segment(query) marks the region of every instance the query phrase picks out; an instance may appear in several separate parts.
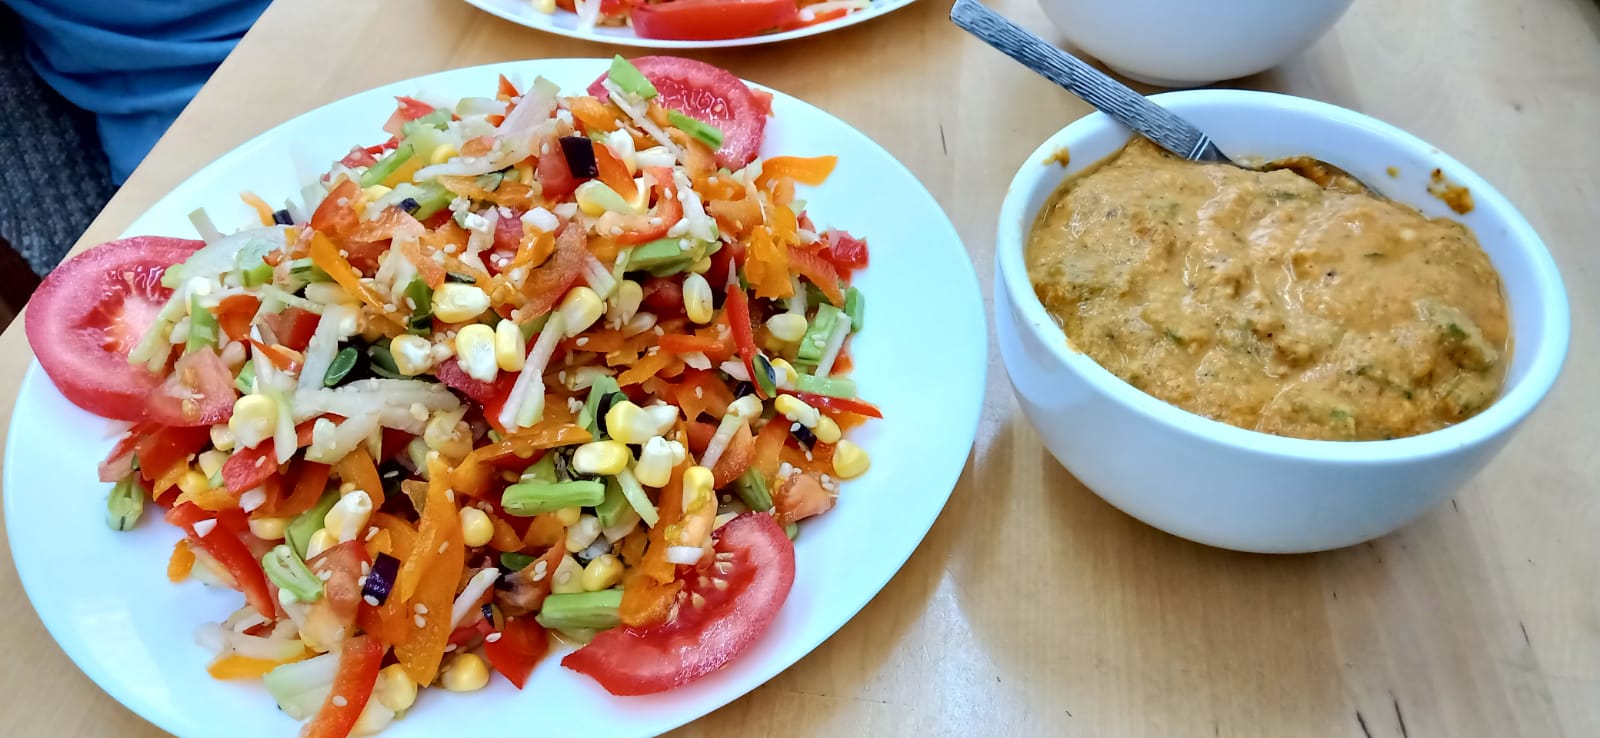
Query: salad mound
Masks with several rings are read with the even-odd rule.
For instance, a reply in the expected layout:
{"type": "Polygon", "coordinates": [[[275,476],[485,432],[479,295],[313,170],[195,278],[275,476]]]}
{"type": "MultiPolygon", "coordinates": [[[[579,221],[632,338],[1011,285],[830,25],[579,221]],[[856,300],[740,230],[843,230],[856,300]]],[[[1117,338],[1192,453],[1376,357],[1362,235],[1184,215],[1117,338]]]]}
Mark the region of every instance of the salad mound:
{"type": "Polygon", "coordinates": [[[850,380],[850,338],[864,327],[864,297],[850,282],[869,261],[866,242],[812,221],[796,187],[824,185],[835,158],[759,157],[771,97],[717,68],[680,58],[617,59],[587,94],[565,94],[541,77],[522,90],[502,76],[495,97],[467,97],[446,106],[400,97],[381,144],[356,147],[280,210],[245,192],[261,224],[224,235],[201,210],[191,216],[203,241],[148,236],[104,244],[68,261],[48,278],[27,314],[28,335],[47,374],[67,398],[94,413],[134,423],[101,466],[111,528],[128,531],[153,507],[183,534],[172,550],[167,576],[238,590],[244,603],[224,621],[200,626],[197,637],[216,654],[206,670],[217,679],[259,680],[308,736],[370,735],[403,716],[426,687],[473,692],[498,675],[521,689],[556,637],[579,647],[560,662],[617,695],[653,694],[692,682],[734,660],[767,630],[793,584],[798,523],[833,508],[843,481],[866,473],[871,460],[846,432],[880,414],[850,380]]]}

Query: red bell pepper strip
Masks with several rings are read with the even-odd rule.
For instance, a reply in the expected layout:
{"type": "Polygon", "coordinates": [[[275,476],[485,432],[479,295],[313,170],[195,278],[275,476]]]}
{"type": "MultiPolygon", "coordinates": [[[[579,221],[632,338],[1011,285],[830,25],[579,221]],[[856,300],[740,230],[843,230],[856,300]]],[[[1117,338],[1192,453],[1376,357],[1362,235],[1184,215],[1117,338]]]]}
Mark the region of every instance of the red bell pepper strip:
{"type": "Polygon", "coordinates": [[[497,637],[485,637],[484,652],[491,665],[520,690],[524,687],[527,679],[533,669],[549,650],[549,642],[544,630],[531,616],[508,619],[497,637]]]}
{"type": "Polygon", "coordinates": [[[175,506],[167,515],[168,521],[184,529],[191,544],[199,547],[226,569],[251,606],[266,617],[272,618],[277,611],[264,571],[234,527],[218,523],[201,535],[195,528],[200,522],[217,519],[188,502],[175,506]]]}
{"type": "Polygon", "coordinates": [[[735,340],[738,353],[751,379],[756,385],[757,395],[763,399],[769,399],[761,386],[761,382],[756,382],[757,374],[755,363],[757,349],[755,345],[747,296],[736,282],[727,286],[725,305],[726,315],[735,340]]]}
{"type": "Polygon", "coordinates": [[[880,409],[870,403],[857,399],[852,399],[833,397],[807,392],[791,390],[780,390],[781,393],[791,395],[816,408],[856,414],[879,419],[883,417],[880,409]]]}
{"type": "Polygon", "coordinates": [[[341,652],[332,690],[322,706],[302,734],[303,738],[347,738],[372,696],[384,656],[385,646],[374,637],[363,635],[346,641],[341,652]]]}

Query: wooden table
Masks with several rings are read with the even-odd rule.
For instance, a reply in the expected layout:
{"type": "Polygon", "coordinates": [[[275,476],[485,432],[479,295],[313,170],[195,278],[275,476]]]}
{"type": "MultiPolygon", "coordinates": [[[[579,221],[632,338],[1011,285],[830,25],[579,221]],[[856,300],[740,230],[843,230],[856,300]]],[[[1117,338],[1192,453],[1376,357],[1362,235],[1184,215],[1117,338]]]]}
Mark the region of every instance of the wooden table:
{"type": "MultiPolygon", "coordinates": [[[[1600,449],[1595,432],[1600,399],[1587,362],[1600,358],[1592,316],[1600,313],[1600,259],[1593,216],[1599,198],[1600,12],[1591,0],[1417,0],[1409,3],[1358,2],[1333,33],[1299,59],[1241,84],[1324,99],[1389,120],[1445,148],[1501,187],[1544,237],[1566,276],[1576,323],[1567,374],[1502,455],[1455,499],[1410,527],[1375,543],[1315,556],[1255,556],[1209,549],[1151,530],[1098,500],[1052,460],[1017,410],[997,356],[991,357],[987,403],[974,455],[943,516],[909,564],[865,610],[812,655],[750,695],[683,730],[681,735],[1346,736],[1600,736],[1600,449]]],[[[951,214],[989,291],[995,214],[1013,170],[1040,140],[1089,109],[949,25],[944,0],[926,0],[884,19],[822,38],[698,56],[822,106],[883,143],[918,175],[951,214]]],[[[84,244],[109,239],[165,192],[206,163],[257,133],[308,109],[379,84],[448,68],[530,57],[609,56],[615,49],[558,38],[499,21],[455,0],[278,0],[85,235],[84,244]]],[[[94,687],[57,649],[26,602],[8,560],[0,571],[0,703],[9,735],[159,735],[94,687]]],[[[20,324],[0,336],[0,384],[16,386],[29,356],[20,324]]],[[[1028,0],[1002,0],[1002,11],[1052,38],[1056,34],[1028,0]]]]}

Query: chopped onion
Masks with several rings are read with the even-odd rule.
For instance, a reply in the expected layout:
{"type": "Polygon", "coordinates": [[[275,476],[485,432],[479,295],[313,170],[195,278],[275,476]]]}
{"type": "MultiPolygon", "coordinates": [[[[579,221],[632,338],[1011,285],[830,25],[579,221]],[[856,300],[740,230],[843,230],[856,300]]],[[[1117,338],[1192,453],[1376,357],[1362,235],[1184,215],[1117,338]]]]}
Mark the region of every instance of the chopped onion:
{"type": "MultiPolygon", "coordinates": [[[[217,234],[216,238],[205,238],[207,245],[191,255],[178,265],[168,268],[161,277],[162,285],[169,287],[175,287],[195,277],[212,278],[227,272],[251,265],[273,250],[286,248],[288,226],[269,226],[240,231],[226,236],[217,234]]],[[[204,224],[209,227],[211,223],[207,219],[204,224]]]]}
{"type": "Polygon", "coordinates": [[[851,320],[849,316],[841,312],[828,338],[823,355],[819,361],[815,373],[816,377],[828,377],[833,366],[851,329],[851,320]]]}
{"type": "Polygon", "coordinates": [[[352,308],[342,305],[328,305],[324,310],[314,333],[307,345],[300,375],[302,386],[318,387],[322,385],[322,381],[337,354],[339,342],[355,333],[357,326],[357,316],[352,308]]]}
{"type": "Polygon", "coordinates": [[[703,554],[703,548],[696,546],[669,546],[664,557],[673,564],[686,565],[692,565],[699,562],[703,554]]]}
{"type": "Polygon", "coordinates": [[[450,630],[457,628],[469,613],[477,609],[477,603],[482,597],[494,584],[499,577],[499,569],[492,567],[479,571],[471,577],[452,605],[450,630]]]}
{"type": "Polygon", "coordinates": [[[223,239],[223,235],[203,208],[198,208],[190,213],[188,217],[203,241],[209,245],[215,244],[223,239]]]}
{"type": "Polygon", "coordinates": [[[728,360],[719,365],[719,369],[734,379],[743,382],[749,382],[751,379],[747,369],[741,362],[733,360],[728,360]]]}
{"type": "Polygon", "coordinates": [[[369,437],[372,433],[380,428],[380,416],[376,414],[363,414],[350,417],[337,424],[331,439],[325,444],[314,441],[307,449],[305,455],[306,460],[319,463],[333,464],[342,459],[369,437]]]}
{"type": "Polygon", "coordinates": [[[544,396],[543,374],[547,367],[558,342],[565,337],[565,323],[563,315],[559,310],[551,313],[526,359],[525,365],[516,380],[499,417],[502,426],[511,429],[532,425],[542,411],[544,396]],[[519,422],[525,418],[530,418],[526,424],[519,422]]]}

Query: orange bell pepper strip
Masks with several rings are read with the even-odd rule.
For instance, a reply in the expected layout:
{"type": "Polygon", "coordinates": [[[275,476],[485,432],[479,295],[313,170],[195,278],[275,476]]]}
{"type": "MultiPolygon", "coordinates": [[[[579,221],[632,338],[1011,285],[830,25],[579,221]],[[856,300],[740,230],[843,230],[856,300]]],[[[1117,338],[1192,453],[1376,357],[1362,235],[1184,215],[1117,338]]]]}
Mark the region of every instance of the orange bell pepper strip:
{"type": "Polygon", "coordinates": [[[757,435],[753,456],[753,466],[761,471],[764,477],[769,481],[775,477],[781,462],[781,453],[790,434],[788,422],[780,421],[768,421],[757,435]]]}
{"type": "Polygon", "coordinates": [[[836,168],[838,156],[827,155],[815,157],[802,157],[782,156],[766,159],[762,165],[762,174],[756,179],[757,188],[768,189],[769,184],[780,178],[792,179],[800,183],[812,186],[821,186],[836,168]]]}
{"type": "Polygon", "coordinates": [[[372,509],[380,509],[385,501],[383,486],[376,466],[367,448],[363,444],[349,453],[333,466],[333,471],[342,481],[353,484],[357,489],[367,492],[372,502],[372,509]]]}
{"type": "Polygon", "coordinates": [[[402,558],[409,555],[414,546],[418,534],[417,528],[407,521],[392,514],[381,512],[375,512],[369,519],[370,524],[389,534],[392,542],[395,558],[402,558]]]}
{"type": "Polygon", "coordinates": [[[450,616],[465,558],[457,507],[449,493],[448,470],[440,459],[430,459],[430,480],[428,501],[423,511],[421,528],[411,554],[402,564],[397,580],[396,589],[390,596],[408,604],[416,626],[407,639],[395,645],[395,653],[407,674],[419,684],[431,684],[437,675],[451,629],[450,616]]]}
{"type": "Polygon", "coordinates": [[[638,188],[625,163],[606,144],[598,144],[593,147],[595,154],[599,180],[629,202],[638,196],[638,188]]]}
{"type": "Polygon", "coordinates": [[[276,222],[274,216],[274,210],[263,200],[253,192],[245,191],[240,194],[240,199],[248,205],[255,211],[262,226],[273,226],[276,222]]]}
{"type": "Polygon", "coordinates": [[[665,351],[659,351],[652,354],[647,354],[634,363],[628,370],[617,376],[616,381],[621,386],[627,386],[641,383],[664,372],[670,366],[674,363],[682,363],[678,357],[665,351]]]}
{"type": "Polygon", "coordinates": [[[303,652],[298,657],[282,661],[254,658],[232,654],[213,661],[207,668],[208,673],[215,679],[224,680],[258,679],[270,671],[283,664],[304,660],[307,655],[303,652]]]}
{"type": "Polygon", "coordinates": [[[845,306],[845,296],[841,287],[836,267],[814,250],[791,248],[787,249],[790,267],[794,272],[816,285],[833,305],[840,307],[845,306]]]}
{"type": "Polygon", "coordinates": [[[278,501],[268,513],[274,517],[293,517],[313,508],[324,495],[331,473],[330,465],[307,461],[299,461],[293,489],[289,496],[278,501]]]}
{"type": "Polygon", "coordinates": [[[523,536],[521,541],[523,549],[536,549],[545,547],[554,546],[565,540],[566,527],[555,513],[542,513],[533,517],[527,530],[523,536]]]}
{"type": "Polygon", "coordinates": [[[786,298],[794,295],[794,286],[789,273],[790,250],[775,241],[771,232],[765,228],[757,228],[751,234],[746,255],[745,276],[757,298],[776,299],[786,298]]]}
{"type": "Polygon", "coordinates": [[[617,129],[620,112],[591,95],[567,99],[568,107],[574,118],[587,133],[598,132],[610,132],[617,129]]]}
{"type": "Polygon", "coordinates": [[[448,479],[457,493],[480,497],[486,494],[501,463],[509,463],[513,458],[531,464],[535,452],[552,447],[576,444],[591,440],[591,435],[585,428],[571,424],[569,419],[554,418],[556,407],[547,407],[547,418],[537,425],[507,436],[498,442],[477,448],[470,452],[456,468],[449,472],[448,479]]]}
{"type": "Polygon", "coordinates": [[[209,487],[194,493],[182,492],[174,501],[174,505],[190,502],[203,510],[214,512],[224,510],[239,508],[239,498],[232,494],[224,487],[213,488],[209,487]]]}
{"type": "Polygon", "coordinates": [[[760,204],[748,198],[733,200],[712,200],[706,203],[706,211],[715,218],[722,231],[738,235],[747,234],[752,229],[761,225],[765,222],[760,204]]]}
{"type": "Polygon", "coordinates": [[[375,312],[381,323],[395,331],[396,335],[402,331],[393,314],[394,310],[377,292],[361,281],[361,277],[343,256],[339,254],[337,246],[326,236],[317,231],[312,237],[309,252],[314,264],[320,268],[349,293],[358,297],[375,312]]]}
{"type": "Polygon", "coordinates": [[[755,439],[747,424],[740,423],[734,437],[717,461],[713,469],[714,489],[721,489],[740,477],[751,467],[754,457],[755,439]]]}
{"type": "Polygon", "coordinates": [[[419,242],[408,239],[397,239],[394,243],[401,253],[417,270],[419,275],[430,288],[435,289],[444,283],[446,277],[446,273],[443,267],[423,253],[419,242]]]}
{"type": "Polygon", "coordinates": [[[493,527],[493,536],[490,541],[489,546],[494,550],[505,552],[512,552],[521,550],[523,546],[522,540],[511,525],[500,516],[490,513],[488,516],[493,527]]]}
{"type": "Polygon", "coordinates": [[[663,167],[652,167],[646,170],[654,183],[653,188],[657,195],[654,209],[649,212],[621,217],[619,226],[621,232],[613,239],[620,245],[636,245],[650,242],[662,237],[683,218],[683,209],[670,169],[663,167]]]}
{"type": "Polygon", "coordinates": [[[222,331],[232,340],[243,340],[248,337],[250,325],[260,307],[260,299],[247,293],[229,296],[221,300],[213,312],[222,331]]]}
{"type": "Polygon", "coordinates": [[[196,558],[186,539],[179,539],[175,544],[167,568],[167,576],[170,582],[177,583],[185,580],[189,575],[195,563],[196,558]]]}

